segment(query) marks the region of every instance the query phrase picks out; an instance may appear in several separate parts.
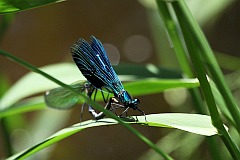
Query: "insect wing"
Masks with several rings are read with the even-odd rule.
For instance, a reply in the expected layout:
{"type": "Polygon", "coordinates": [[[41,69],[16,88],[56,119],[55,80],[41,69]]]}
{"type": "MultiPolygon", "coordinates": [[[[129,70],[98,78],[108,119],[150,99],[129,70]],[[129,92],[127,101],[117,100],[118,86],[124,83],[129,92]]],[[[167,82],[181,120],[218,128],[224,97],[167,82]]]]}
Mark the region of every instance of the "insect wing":
{"type": "MultiPolygon", "coordinates": [[[[62,87],[57,87],[59,88],[56,88],[46,92],[44,96],[45,102],[48,107],[56,109],[65,110],[71,109],[73,107],[78,103],[79,103],[81,99],[80,99],[79,95],[77,95],[69,90],[62,87]]],[[[84,81],[85,82],[80,82],[72,84],[71,87],[75,90],[79,92],[84,92],[84,87],[86,82],[84,81]]]]}
{"type": "Polygon", "coordinates": [[[93,36],[91,36],[91,41],[92,41],[91,45],[83,39],[79,39],[78,42],[71,47],[71,51],[74,60],[84,76],[89,80],[91,84],[98,88],[102,88],[100,87],[105,86],[111,89],[116,94],[118,94],[123,88],[123,87],[120,81],[112,67],[109,61],[105,51],[100,41],[98,40],[93,36]]]}

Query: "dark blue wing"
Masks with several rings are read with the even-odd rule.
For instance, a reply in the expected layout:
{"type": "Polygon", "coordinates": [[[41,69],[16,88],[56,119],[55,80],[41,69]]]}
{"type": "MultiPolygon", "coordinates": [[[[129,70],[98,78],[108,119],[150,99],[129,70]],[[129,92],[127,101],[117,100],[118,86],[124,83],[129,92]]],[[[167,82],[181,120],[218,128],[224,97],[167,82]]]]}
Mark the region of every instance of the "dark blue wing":
{"type": "Polygon", "coordinates": [[[74,60],[78,67],[82,73],[91,84],[100,89],[103,85],[104,86],[110,89],[116,94],[118,95],[123,89],[123,87],[118,77],[112,67],[109,61],[105,51],[102,45],[102,43],[93,36],[91,36],[91,45],[83,39],[79,39],[76,44],[74,44],[71,48],[71,52],[74,60]]]}

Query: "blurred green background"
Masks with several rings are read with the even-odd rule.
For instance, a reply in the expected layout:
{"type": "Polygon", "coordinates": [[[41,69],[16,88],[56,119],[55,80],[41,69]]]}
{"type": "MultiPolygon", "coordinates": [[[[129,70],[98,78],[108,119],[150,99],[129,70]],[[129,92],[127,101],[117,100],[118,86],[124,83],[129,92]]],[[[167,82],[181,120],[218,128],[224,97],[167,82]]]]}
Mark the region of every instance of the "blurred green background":
{"type": "MultiPolygon", "coordinates": [[[[69,47],[81,37],[89,41],[89,35],[93,35],[101,40],[114,64],[120,63],[143,64],[153,63],[162,67],[178,71],[180,70],[174,56],[171,44],[163,27],[160,22],[160,18],[156,10],[143,5],[143,1],[113,0],[97,1],[99,0],[70,0],[62,3],[53,4],[38,8],[17,13],[15,17],[1,39],[0,48],[5,50],[21,58],[38,67],[55,63],[68,61],[72,62],[69,47]],[[160,30],[162,27],[162,31],[156,33],[156,29],[160,30]],[[163,38],[155,38],[160,36],[163,38]]],[[[53,147],[52,150],[44,150],[38,154],[42,157],[37,159],[129,159],[146,159],[148,150],[148,146],[141,141],[128,131],[118,124],[117,126],[93,128],[83,132],[74,135],[62,141],[53,147]]],[[[208,39],[210,44],[214,50],[229,55],[238,56],[240,51],[240,34],[239,30],[240,26],[240,13],[239,9],[240,5],[240,1],[229,1],[213,15],[212,11],[219,5],[213,5],[209,10],[205,9],[211,4],[207,1],[189,2],[195,17],[196,16],[208,39]]],[[[173,99],[165,100],[169,93],[138,97],[141,101],[141,108],[147,114],[153,113],[174,112],[184,112],[188,113],[192,111],[191,103],[185,90],[179,90],[175,92],[171,92],[173,99]],[[174,102],[180,100],[177,104],[167,102],[174,102]]],[[[79,122],[80,108],[77,107],[70,111],[58,111],[47,109],[43,111],[25,114],[26,121],[36,121],[35,126],[31,127],[31,130],[36,130],[38,123],[36,119],[44,115],[48,114],[45,128],[43,122],[42,130],[39,134],[47,133],[43,139],[63,127],[79,122]],[[66,123],[51,130],[47,123],[55,123],[66,118],[66,123]],[[68,116],[61,112],[68,112],[68,116]]],[[[0,74],[7,78],[10,85],[17,81],[19,78],[28,72],[26,69],[1,57],[0,58],[0,74]]],[[[18,136],[22,136],[24,140],[20,144],[16,144],[14,149],[18,152],[36,143],[34,137],[37,133],[32,135],[28,127],[20,123],[18,128],[11,135],[13,139],[18,136]]],[[[179,131],[175,131],[181,137],[195,138],[195,144],[199,144],[198,151],[190,154],[185,158],[197,157],[200,159],[209,159],[209,154],[208,147],[205,142],[201,143],[204,137],[179,131]]],[[[138,126],[137,129],[154,142],[158,142],[159,139],[174,130],[162,128],[147,128],[138,126]]],[[[187,155],[184,151],[189,142],[171,142],[171,136],[169,141],[165,139],[161,141],[163,147],[169,145],[174,146],[174,143],[183,143],[173,155],[177,159],[184,159],[184,155],[177,155],[180,153],[187,155]]],[[[229,73],[228,63],[222,55],[218,55],[219,61],[222,65],[225,72],[229,73]]],[[[4,149],[4,145],[0,142],[0,157],[6,157],[4,149]]],[[[85,110],[84,119],[90,119],[91,117],[85,110]]],[[[134,111],[129,114],[136,114],[134,111]]],[[[193,150],[194,145],[190,145],[193,150]]]]}

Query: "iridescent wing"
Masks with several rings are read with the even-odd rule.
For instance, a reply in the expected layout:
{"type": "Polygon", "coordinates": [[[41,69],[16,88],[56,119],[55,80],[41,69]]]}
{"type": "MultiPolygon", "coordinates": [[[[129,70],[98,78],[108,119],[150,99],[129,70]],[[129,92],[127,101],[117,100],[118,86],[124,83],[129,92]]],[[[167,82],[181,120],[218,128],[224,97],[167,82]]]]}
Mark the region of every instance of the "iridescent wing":
{"type": "Polygon", "coordinates": [[[76,44],[74,44],[71,48],[71,52],[74,60],[76,64],[82,73],[92,85],[93,85],[97,88],[100,88],[104,86],[108,88],[114,92],[118,96],[119,92],[123,90],[123,86],[115,72],[112,67],[109,61],[106,53],[103,47],[101,42],[93,36],[91,36],[91,45],[83,39],[79,39],[76,44]]]}
{"type": "MultiPolygon", "coordinates": [[[[56,88],[46,92],[44,96],[45,102],[48,107],[57,109],[66,110],[70,109],[80,102],[81,100],[79,96],[72,92],[67,89],[66,89],[62,87],[57,87],[59,88],[56,88]]],[[[78,92],[86,93],[85,92],[85,84],[88,82],[84,81],[79,81],[72,84],[71,87],[78,92]]]]}

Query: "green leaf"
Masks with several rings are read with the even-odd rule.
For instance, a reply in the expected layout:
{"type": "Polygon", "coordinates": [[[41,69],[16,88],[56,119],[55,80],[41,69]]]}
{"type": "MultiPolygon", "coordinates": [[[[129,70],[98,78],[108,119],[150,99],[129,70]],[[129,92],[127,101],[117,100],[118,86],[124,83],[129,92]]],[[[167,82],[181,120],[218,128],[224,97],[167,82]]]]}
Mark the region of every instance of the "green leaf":
{"type": "Polygon", "coordinates": [[[131,95],[138,96],[150,94],[159,93],[164,91],[165,90],[175,88],[192,88],[199,87],[199,83],[197,79],[144,79],[146,80],[142,80],[131,82],[124,84],[124,87],[131,95]]]}
{"type": "MultiPolygon", "coordinates": [[[[133,124],[137,124],[154,127],[159,127],[174,128],[193,133],[207,136],[211,136],[217,134],[217,130],[212,126],[210,117],[206,115],[193,114],[175,113],[164,113],[162,114],[158,114],[146,115],[147,121],[146,123],[145,118],[144,116],[137,116],[138,122],[125,122],[128,123],[133,124]]],[[[59,141],[76,133],[85,129],[95,127],[102,126],[106,126],[118,124],[116,120],[110,118],[106,118],[98,121],[93,120],[89,120],[84,122],[73,125],[70,127],[61,130],[57,132],[48,138],[44,140],[40,143],[15,155],[9,158],[8,159],[8,160],[26,158],[35,153],[59,141]]]]}
{"type": "Polygon", "coordinates": [[[34,111],[41,110],[45,108],[46,108],[46,106],[44,102],[43,96],[39,96],[41,97],[35,97],[26,99],[18,103],[17,103],[10,107],[0,111],[1,115],[0,113],[0,119],[4,117],[10,116],[12,115],[24,113],[34,111]]]}
{"type": "Polygon", "coordinates": [[[54,3],[56,3],[64,1],[65,0],[1,0],[0,3],[0,14],[8,13],[13,12],[17,12],[21,11],[38,7],[49,4],[54,3]]]}
{"type": "Polygon", "coordinates": [[[153,78],[153,77],[157,78],[168,79],[178,79],[182,78],[182,76],[180,72],[175,70],[165,68],[156,66],[157,65],[149,64],[144,65],[136,64],[121,64],[117,66],[113,66],[114,68],[114,69],[119,76],[121,80],[126,80],[121,77],[121,75],[127,76],[126,75],[131,77],[143,79],[141,78],[149,78],[149,77],[153,78]]]}
{"type": "Polygon", "coordinates": [[[228,120],[230,122],[236,126],[236,124],[235,124],[233,119],[229,111],[228,109],[227,111],[227,108],[223,98],[221,94],[214,83],[215,82],[210,81],[211,89],[213,93],[214,97],[216,101],[216,103],[218,107],[222,113],[228,120]]]}

